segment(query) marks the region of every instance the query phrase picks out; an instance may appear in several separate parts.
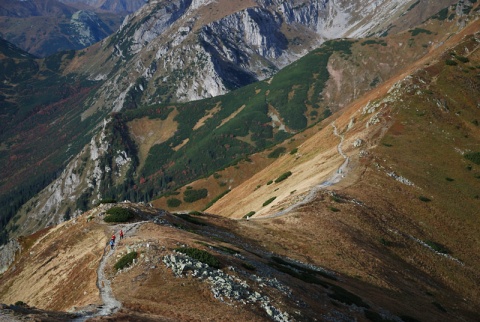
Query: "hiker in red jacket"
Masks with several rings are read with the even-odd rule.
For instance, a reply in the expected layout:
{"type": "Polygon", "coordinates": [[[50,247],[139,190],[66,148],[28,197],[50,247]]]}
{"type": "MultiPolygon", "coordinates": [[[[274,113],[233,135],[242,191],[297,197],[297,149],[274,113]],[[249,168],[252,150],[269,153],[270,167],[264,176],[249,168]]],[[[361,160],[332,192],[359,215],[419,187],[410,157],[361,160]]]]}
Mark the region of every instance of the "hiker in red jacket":
{"type": "Polygon", "coordinates": [[[120,240],[122,240],[124,235],[123,232],[123,230],[120,230],[120,240]]]}
{"type": "Polygon", "coordinates": [[[115,233],[114,232],[111,238],[111,239],[115,244],[115,240],[116,238],[115,233]]]}

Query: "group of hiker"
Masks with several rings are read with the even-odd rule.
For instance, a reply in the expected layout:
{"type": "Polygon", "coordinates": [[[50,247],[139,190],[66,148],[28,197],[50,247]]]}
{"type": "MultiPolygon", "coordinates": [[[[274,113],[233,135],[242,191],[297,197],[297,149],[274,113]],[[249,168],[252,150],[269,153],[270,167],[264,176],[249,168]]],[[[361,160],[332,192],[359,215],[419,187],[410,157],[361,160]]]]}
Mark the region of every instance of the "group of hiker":
{"type": "MultiPolygon", "coordinates": [[[[113,233],[109,243],[112,250],[114,249],[116,237],[116,235],[114,231],[113,233]]],[[[122,240],[124,236],[123,230],[120,230],[119,234],[120,238],[120,240],[122,240]]]]}

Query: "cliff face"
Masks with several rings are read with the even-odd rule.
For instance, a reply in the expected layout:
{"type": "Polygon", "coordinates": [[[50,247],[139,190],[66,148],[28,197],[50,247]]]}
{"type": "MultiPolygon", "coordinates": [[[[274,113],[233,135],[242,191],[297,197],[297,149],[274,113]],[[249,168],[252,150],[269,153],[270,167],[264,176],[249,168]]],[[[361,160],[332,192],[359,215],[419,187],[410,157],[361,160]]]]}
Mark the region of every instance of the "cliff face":
{"type": "MultiPolygon", "coordinates": [[[[173,1],[152,1],[125,19],[118,33],[96,50],[93,58],[87,53],[86,58],[97,61],[96,69],[85,70],[92,79],[109,79],[99,92],[101,104],[91,101],[91,110],[106,108],[115,111],[148,103],[195,100],[220,95],[232,89],[272,76],[275,72],[299,58],[330,38],[357,37],[384,32],[398,16],[408,13],[408,8],[404,1],[297,1],[273,1],[261,0],[232,5],[225,1],[193,0],[177,0],[173,1]]],[[[448,5],[453,1],[444,1],[443,5],[448,5]]]]}
{"type": "MultiPolygon", "coordinates": [[[[102,81],[103,85],[84,102],[83,121],[99,111],[106,113],[164,102],[193,100],[220,95],[232,89],[269,77],[330,37],[358,36],[383,30],[384,22],[412,10],[398,1],[359,1],[351,3],[344,1],[260,1],[232,4],[228,1],[192,0],[152,1],[126,18],[118,32],[107,40],[78,54],[66,71],[82,71],[93,80],[102,81]]],[[[136,152],[123,144],[113,145],[103,125],[91,143],[78,156],[72,156],[59,178],[23,207],[18,225],[22,228],[16,233],[30,232],[76,215],[102,198],[106,186],[118,186],[124,192],[130,190],[134,201],[135,192],[132,188],[139,179],[135,164],[136,152]]],[[[351,61],[352,73],[343,75],[339,70],[344,61],[334,57],[327,67],[335,82],[327,86],[334,89],[322,94],[332,111],[336,111],[376,83],[389,77],[389,73],[409,62],[403,60],[390,70],[384,67],[379,75],[363,74],[357,79],[356,66],[373,63],[362,58],[351,61]],[[353,94],[346,95],[350,88],[353,94]]]]}
{"type": "Polygon", "coordinates": [[[0,246],[0,274],[4,273],[10,266],[14,261],[16,256],[17,252],[21,252],[21,247],[17,239],[11,239],[7,244],[0,246]]]}
{"type": "Polygon", "coordinates": [[[27,216],[20,216],[16,223],[19,229],[23,234],[27,232],[32,233],[44,227],[58,224],[80,214],[102,199],[102,190],[107,186],[120,183],[128,179],[127,171],[134,165],[136,156],[134,152],[122,145],[122,150],[114,143],[116,139],[112,137],[112,128],[115,122],[111,118],[104,122],[99,131],[83,149],[79,154],[72,158],[60,176],[33,198],[26,203],[19,214],[27,214],[27,216]]]}

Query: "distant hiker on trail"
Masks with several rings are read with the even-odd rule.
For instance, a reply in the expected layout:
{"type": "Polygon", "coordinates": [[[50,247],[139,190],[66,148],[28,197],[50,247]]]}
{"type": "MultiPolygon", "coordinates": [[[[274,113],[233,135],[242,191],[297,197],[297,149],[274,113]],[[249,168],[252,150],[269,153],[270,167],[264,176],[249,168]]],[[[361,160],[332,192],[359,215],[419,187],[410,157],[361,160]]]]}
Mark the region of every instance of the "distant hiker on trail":
{"type": "Polygon", "coordinates": [[[123,232],[123,230],[120,230],[120,240],[122,240],[124,235],[123,232]]]}
{"type": "Polygon", "coordinates": [[[114,247],[115,243],[113,239],[111,239],[110,242],[110,246],[113,251],[114,247]]]}
{"type": "Polygon", "coordinates": [[[116,237],[114,232],[111,238],[112,241],[115,242],[116,237]]]}

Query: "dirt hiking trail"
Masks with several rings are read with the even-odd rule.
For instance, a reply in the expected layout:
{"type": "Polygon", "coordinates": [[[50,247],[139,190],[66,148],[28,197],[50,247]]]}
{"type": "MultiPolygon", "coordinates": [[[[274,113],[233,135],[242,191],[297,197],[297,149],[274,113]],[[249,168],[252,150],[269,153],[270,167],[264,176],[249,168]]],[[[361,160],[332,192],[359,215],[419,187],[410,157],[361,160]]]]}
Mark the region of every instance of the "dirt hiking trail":
{"type": "Polygon", "coordinates": [[[347,172],[347,167],[349,163],[349,157],[343,152],[342,147],[344,140],[344,135],[339,134],[336,126],[334,122],[332,123],[333,131],[334,135],[340,138],[340,142],[337,147],[338,152],[345,160],[339,168],[333,173],[329,179],[313,187],[303,200],[301,200],[285,209],[282,210],[271,215],[260,217],[257,219],[274,218],[279,217],[285,215],[289,213],[298,207],[306,204],[312,201],[315,197],[317,193],[321,190],[334,185],[342,180],[345,176],[347,172]]]}
{"type": "MultiPolygon", "coordinates": [[[[91,313],[79,312],[83,315],[73,321],[78,322],[82,322],[95,317],[111,315],[119,311],[122,305],[114,296],[111,286],[111,282],[106,275],[105,272],[106,265],[109,259],[115,252],[116,248],[120,246],[122,241],[118,238],[116,243],[113,249],[110,248],[109,242],[104,249],[104,253],[99,265],[97,272],[97,286],[99,290],[100,296],[103,302],[103,305],[99,306],[97,312],[89,312],[91,313]]],[[[110,227],[116,234],[122,229],[124,234],[124,239],[128,236],[134,234],[137,228],[148,221],[139,222],[128,224],[121,224],[110,227]]]]}

